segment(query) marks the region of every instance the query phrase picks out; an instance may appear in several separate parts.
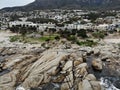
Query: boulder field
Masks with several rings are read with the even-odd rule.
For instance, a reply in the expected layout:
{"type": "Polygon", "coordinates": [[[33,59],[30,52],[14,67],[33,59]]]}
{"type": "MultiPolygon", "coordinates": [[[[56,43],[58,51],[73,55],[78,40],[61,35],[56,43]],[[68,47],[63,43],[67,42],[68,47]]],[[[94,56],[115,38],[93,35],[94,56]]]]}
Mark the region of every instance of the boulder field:
{"type": "Polygon", "coordinates": [[[47,49],[40,47],[34,47],[27,49],[27,47],[21,48],[9,47],[1,47],[0,50],[0,90],[103,90],[100,84],[99,80],[94,74],[89,72],[89,68],[93,68],[93,70],[102,72],[105,68],[106,70],[105,66],[106,64],[111,71],[110,73],[108,74],[113,75],[112,71],[114,71],[116,75],[120,75],[120,62],[120,50],[118,46],[116,45],[100,45],[93,48],[94,47],[88,47],[76,46],[71,44],[71,48],[64,48],[64,45],[59,45],[55,47],[48,49],[47,49]],[[91,61],[91,67],[89,64],[86,59],[89,55],[93,55],[93,59],[91,61]],[[18,89],[21,88],[23,89],[18,89]]]}

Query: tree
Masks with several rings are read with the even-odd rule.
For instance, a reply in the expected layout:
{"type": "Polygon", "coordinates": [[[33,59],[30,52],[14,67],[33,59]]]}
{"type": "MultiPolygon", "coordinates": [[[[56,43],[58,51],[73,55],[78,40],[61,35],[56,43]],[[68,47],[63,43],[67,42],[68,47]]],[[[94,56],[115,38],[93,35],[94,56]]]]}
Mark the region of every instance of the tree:
{"type": "Polygon", "coordinates": [[[79,37],[86,38],[88,37],[85,29],[80,29],[82,30],[77,31],[77,34],[79,37]]]}
{"type": "Polygon", "coordinates": [[[40,32],[40,35],[43,36],[44,34],[44,32],[40,32]]]}
{"type": "Polygon", "coordinates": [[[60,37],[58,36],[55,37],[56,40],[60,40],[60,37]]]}
{"type": "Polygon", "coordinates": [[[72,35],[71,35],[67,37],[67,40],[72,41],[74,44],[77,40],[76,36],[72,35]]]}
{"type": "Polygon", "coordinates": [[[72,29],[71,33],[72,35],[76,35],[77,31],[77,29],[72,29]]]}
{"type": "Polygon", "coordinates": [[[56,32],[56,29],[54,28],[49,28],[49,33],[53,34],[54,33],[56,32]]]}
{"type": "Polygon", "coordinates": [[[51,22],[52,23],[56,23],[54,24],[59,23],[57,21],[53,19],[41,18],[34,18],[30,19],[27,19],[27,21],[30,21],[34,23],[47,23],[51,22]]]}
{"type": "Polygon", "coordinates": [[[20,30],[20,32],[23,38],[23,42],[25,40],[25,36],[27,32],[27,29],[24,27],[23,26],[20,30]]]}
{"type": "Polygon", "coordinates": [[[86,15],[88,18],[89,19],[93,22],[98,18],[99,18],[101,14],[97,13],[90,13],[86,15]]]}

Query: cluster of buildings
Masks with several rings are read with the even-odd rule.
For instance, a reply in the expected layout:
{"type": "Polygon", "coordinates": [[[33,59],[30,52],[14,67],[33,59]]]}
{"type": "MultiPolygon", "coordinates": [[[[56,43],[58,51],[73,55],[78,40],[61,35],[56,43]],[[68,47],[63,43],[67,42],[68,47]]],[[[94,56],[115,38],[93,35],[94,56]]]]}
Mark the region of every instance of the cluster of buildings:
{"type": "Polygon", "coordinates": [[[24,12],[18,11],[20,12],[8,12],[0,13],[0,28],[1,30],[5,30],[9,27],[15,26],[18,25],[23,25],[27,27],[27,26],[38,27],[36,28],[40,31],[43,31],[47,29],[45,28],[53,28],[61,30],[69,29],[67,30],[76,29],[78,30],[83,29],[90,29],[95,30],[93,29],[102,30],[116,30],[114,29],[120,30],[120,12],[118,12],[116,16],[107,16],[103,18],[98,18],[97,17],[96,22],[93,23],[92,21],[87,18],[84,18],[84,15],[86,15],[90,13],[89,11],[75,10],[47,10],[43,11],[36,11],[24,12]],[[50,19],[54,20],[58,22],[58,24],[62,24],[62,26],[55,25],[57,24],[55,23],[50,22],[46,23],[35,23],[27,20],[29,19],[33,19],[36,18],[50,19]],[[65,23],[72,19],[75,19],[73,18],[78,18],[78,20],[74,20],[70,23],[65,23]],[[11,18],[12,16],[12,20],[11,18]]]}

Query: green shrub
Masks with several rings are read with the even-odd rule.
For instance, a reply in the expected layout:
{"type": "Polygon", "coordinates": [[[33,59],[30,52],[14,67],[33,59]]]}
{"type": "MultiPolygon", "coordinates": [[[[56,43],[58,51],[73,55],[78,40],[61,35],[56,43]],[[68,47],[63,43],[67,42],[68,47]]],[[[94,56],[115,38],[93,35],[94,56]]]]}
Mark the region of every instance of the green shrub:
{"type": "Polygon", "coordinates": [[[102,40],[105,36],[107,34],[103,31],[98,31],[100,32],[95,32],[91,35],[96,38],[101,38],[102,40]]]}
{"type": "Polygon", "coordinates": [[[10,42],[14,42],[19,40],[20,38],[17,36],[11,36],[10,38],[10,42]]]}
{"type": "Polygon", "coordinates": [[[77,37],[73,35],[71,35],[67,37],[67,40],[72,41],[72,43],[75,43],[77,41],[77,37]]]}
{"type": "Polygon", "coordinates": [[[87,33],[85,29],[80,29],[82,30],[77,31],[78,36],[83,38],[87,38],[87,36],[88,38],[87,33]]]}
{"type": "Polygon", "coordinates": [[[56,36],[55,39],[56,40],[60,40],[60,36],[56,36]]]}
{"type": "Polygon", "coordinates": [[[93,40],[88,40],[84,41],[80,41],[82,42],[78,41],[76,42],[78,45],[83,46],[90,46],[91,47],[96,45],[98,43],[93,41],[93,40]]]}

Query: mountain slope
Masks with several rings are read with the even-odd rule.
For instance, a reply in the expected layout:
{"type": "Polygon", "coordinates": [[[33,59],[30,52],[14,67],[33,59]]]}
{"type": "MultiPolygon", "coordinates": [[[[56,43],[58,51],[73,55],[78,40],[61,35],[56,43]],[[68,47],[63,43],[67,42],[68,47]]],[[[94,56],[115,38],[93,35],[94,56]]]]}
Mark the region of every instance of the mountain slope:
{"type": "Polygon", "coordinates": [[[32,10],[47,9],[57,9],[62,8],[66,8],[70,9],[68,8],[79,9],[120,9],[120,0],[35,0],[35,1],[27,5],[19,7],[5,8],[1,10],[3,10],[7,11],[20,10],[26,11],[27,10],[32,10]]]}

